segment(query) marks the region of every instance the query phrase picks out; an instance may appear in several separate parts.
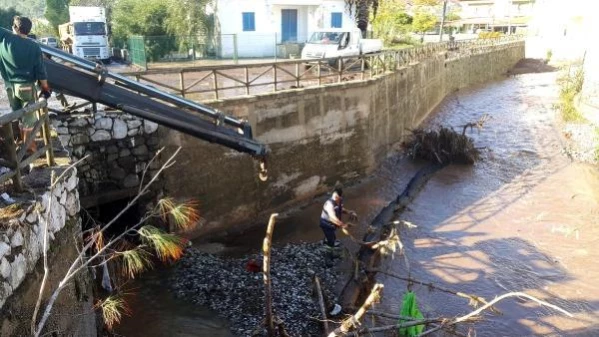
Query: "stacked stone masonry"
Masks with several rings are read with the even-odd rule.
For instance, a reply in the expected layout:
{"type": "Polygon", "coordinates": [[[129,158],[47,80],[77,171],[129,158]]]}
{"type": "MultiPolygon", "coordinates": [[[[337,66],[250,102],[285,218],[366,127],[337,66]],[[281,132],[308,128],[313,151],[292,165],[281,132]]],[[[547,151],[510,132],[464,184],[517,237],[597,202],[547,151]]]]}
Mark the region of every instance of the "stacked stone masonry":
{"type": "Polygon", "coordinates": [[[63,182],[57,184],[52,193],[48,191],[27,206],[24,213],[17,219],[12,219],[0,235],[0,272],[2,283],[0,291],[0,309],[6,300],[20,285],[28,273],[32,272],[39,258],[43,255],[44,221],[51,198],[50,221],[48,225],[50,246],[57,232],[61,231],[68,223],[79,223],[79,194],[77,188],[77,179],[76,171],[72,171],[63,182]]]}
{"type": "MultiPolygon", "coordinates": [[[[87,196],[98,192],[123,188],[131,188],[139,185],[142,174],[151,159],[159,148],[159,141],[157,133],[158,127],[156,123],[118,112],[105,112],[101,111],[93,115],[70,115],[66,118],[54,119],[53,125],[59,136],[60,142],[70,153],[71,160],[76,161],[86,156],[90,157],[79,166],[79,189],[82,195],[87,196]]],[[[159,167],[159,161],[154,161],[148,169],[148,174],[153,174],[159,167]]]]}

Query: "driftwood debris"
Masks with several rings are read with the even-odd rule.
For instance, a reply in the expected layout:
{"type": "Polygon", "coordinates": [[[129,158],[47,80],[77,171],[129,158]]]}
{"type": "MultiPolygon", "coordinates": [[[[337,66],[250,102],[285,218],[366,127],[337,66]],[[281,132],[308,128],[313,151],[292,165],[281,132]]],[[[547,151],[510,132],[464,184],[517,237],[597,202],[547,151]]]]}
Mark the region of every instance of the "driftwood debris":
{"type": "Polygon", "coordinates": [[[446,166],[434,163],[421,169],[409,182],[405,189],[396,199],[392,201],[384,208],[380,212],[371,223],[368,230],[360,242],[369,244],[362,244],[356,256],[354,264],[355,271],[351,275],[343,289],[340,297],[344,307],[357,307],[362,303],[371,291],[372,287],[376,283],[375,279],[376,273],[368,270],[375,269],[379,267],[382,255],[380,251],[384,251],[387,246],[379,245],[385,249],[373,249],[374,245],[393,239],[393,235],[397,235],[396,227],[398,222],[395,221],[417,195],[434,173],[446,166]]]}
{"type": "Polygon", "coordinates": [[[265,324],[268,337],[275,337],[275,329],[272,308],[272,293],[270,269],[270,262],[272,242],[272,237],[274,230],[275,220],[278,214],[271,214],[267,228],[266,234],[263,243],[263,277],[265,289],[265,324]]]}
{"type": "Polygon", "coordinates": [[[330,330],[329,328],[326,307],[324,297],[321,286],[319,277],[315,275],[314,278],[314,284],[316,295],[318,302],[319,308],[321,312],[321,317],[323,324],[325,335],[328,335],[330,330]]]}
{"type": "MultiPolygon", "coordinates": [[[[430,282],[425,282],[417,280],[411,277],[405,277],[392,272],[387,271],[380,269],[373,269],[372,272],[380,273],[395,278],[412,283],[426,286],[432,289],[434,289],[457,296],[465,298],[469,300],[469,304],[475,308],[481,305],[485,305],[489,303],[482,297],[475,295],[452,290],[438,285],[435,285],[430,282]]],[[[491,311],[498,314],[502,314],[499,310],[494,307],[490,307],[491,311]]]]}
{"type": "Polygon", "coordinates": [[[332,332],[326,336],[331,337],[345,336],[349,332],[359,327],[362,318],[373,304],[380,298],[380,294],[385,285],[382,284],[375,284],[372,289],[369,295],[364,302],[361,307],[357,310],[355,314],[348,318],[343,321],[341,325],[332,332]]]}

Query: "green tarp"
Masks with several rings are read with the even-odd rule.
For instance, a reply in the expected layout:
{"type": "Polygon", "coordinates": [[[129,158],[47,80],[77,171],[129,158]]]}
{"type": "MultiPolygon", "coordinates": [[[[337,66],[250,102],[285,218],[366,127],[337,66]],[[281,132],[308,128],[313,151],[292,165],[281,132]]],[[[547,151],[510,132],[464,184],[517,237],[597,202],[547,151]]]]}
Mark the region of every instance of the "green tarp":
{"type": "MultiPolygon", "coordinates": [[[[411,317],[420,320],[424,318],[418,307],[415,294],[411,290],[404,295],[402,306],[400,312],[400,316],[405,317],[411,317]]],[[[423,332],[424,325],[417,325],[404,328],[399,328],[399,335],[406,337],[414,337],[418,335],[423,332]]],[[[401,324],[408,321],[404,319],[400,319],[399,322],[401,324]]]]}

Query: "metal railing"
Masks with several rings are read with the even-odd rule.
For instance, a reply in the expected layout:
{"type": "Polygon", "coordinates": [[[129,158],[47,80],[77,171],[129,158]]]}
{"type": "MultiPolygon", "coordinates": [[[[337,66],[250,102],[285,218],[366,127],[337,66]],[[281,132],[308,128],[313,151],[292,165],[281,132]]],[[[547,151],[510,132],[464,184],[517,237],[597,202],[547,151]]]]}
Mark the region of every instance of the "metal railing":
{"type": "Polygon", "coordinates": [[[22,109],[12,112],[4,114],[0,114],[0,135],[3,139],[4,151],[8,158],[0,158],[0,166],[7,167],[8,171],[0,174],[0,184],[12,179],[13,184],[15,191],[19,192],[23,190],[23,187],[21,171],[45,153],[48,166],[55,166],[54,155],[51,140],[47,107],[47,102],[43,99],[36,103],[31,104],[22,109]],[[15,144],[12,123],[22,118],[24,114],[36,111],[37,119],[32,131],[31,137],[21,144],[15,144]],[[31,146],[38,134],[42,136],[44,143],[43,147],[30,154],[27,153],[27,149],[31,146]]]}
{"type": "Polygon", "coordinates": [[[372,79],[389,72],[395,71],[412,63],[419,62],[443,52],[447,53],[447,58],[468,56],[510,47],[523,42],[522,36],[506,36],[501,38],[465,40],[430,44],[420,47],[398,50],[383,51],[378,53],[349,57],[296,60],[238,65],[223,65],[161,69],[124,73],[123,75],[134,77],[137,81],[152,85],[181,96],[198,101],[236,97],[306,87],[320,86],[326,84],[372,79]]]}

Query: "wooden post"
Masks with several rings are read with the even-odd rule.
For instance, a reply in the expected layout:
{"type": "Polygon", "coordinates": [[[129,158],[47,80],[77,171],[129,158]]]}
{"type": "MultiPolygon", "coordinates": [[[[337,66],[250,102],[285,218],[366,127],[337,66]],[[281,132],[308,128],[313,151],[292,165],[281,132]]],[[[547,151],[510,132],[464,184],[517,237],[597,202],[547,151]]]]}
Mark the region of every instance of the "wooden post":
{"type": "Polygon", "coordinates": [[[274,230],[275,220],[278,215],[277,213],[273,213],[270,217],[262,247],[263,251],[263,277],[265,289],[265,323],[269,337],[275,337],[275,329],[273,320],[272,303],[272,295],[270,271],[270,262],[272,241],[272,237],[274,230]]]}
{"type": "Polygon", "coordinates": [[[179,74],[180,89],[181,95],[181,96],[185,98],[185,90],[184,77],[184,73],[182,69],[179,74]]]}
{"type": "Polygon", "coordinates": [[[276,62],[274,65],[273,63],[273,68],[274,84],[274,92],[278,91],[277,90],[277,67],[276,62]]]}
{"type": "Polygon", "coordinates": [[[341,58],[342,57],[338,57],[337,62],[338,79],[338,83],[341,83],[342,79],[342,72],[343,62],[341,58]]]}
{"type": "Polygon", "coordinates": [[[365,75],[365,57],[363,56],[361,56],[361,79],[363,82],[365,75]]]}
{"type": "Polygon", "coordinates": [[[295,71],[296,83],[296,87],[299,88],[300,86],[300,65],[301,64],[297,63],[295,65],[295,71]]]}
{"type": "Polygon", "coordinates": [[[317,66],[318,85],[321,86],[322,84],[321,67],[321,62],[319,59],[317,66]]]}
{"type": "Polygon", "coordinates": [[[218,89],[218,85],[217,74],[216,70],[212,70],[213,74],[213,82],[215,93],[215,99],[219,99],[218,89]]]}
{"type": "Polygon", "coordinates": [[[318,276],[314,276],[314,284],[319,306],[321,312],[323,323],[325,335],[328,335],[330,331],[328,323],[328,321],[324,299],[323,293],[322,290],[318,276]]]}
{"type": "Polygon", "coordinates": [[[8,153],[9,160],[14,166],[15,174],[12,179],[14,187],[17,192],[21,192],[23,190],[22,179],[16,152],[16,145],[14,142],[14,136],[12,128],[12,121],[1,126],[0,131],[4,140],[5,152],[8,153]]]}
{"type": "Polygon", "coordinates": [[[38,111],[38,118],[43,118],[42,135],[44,144],[47,148],[46,153],[46,160],[48,166],[54,166],[55,162],[52,143],[51,134],[49,124],[48,108],[44,107],[41,111],[41,114],[39,109],[38,111]]]}
{"type": "Polygon", "coordinates": [[[250,90],[249,75],[249,71],[247,66],[245,66],[244,69],[245,81],[246,91],[246,95],[250,95],[250,90]]]}

